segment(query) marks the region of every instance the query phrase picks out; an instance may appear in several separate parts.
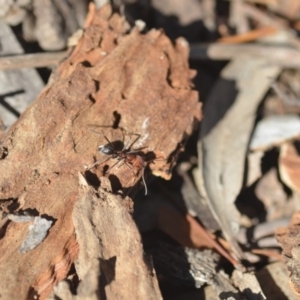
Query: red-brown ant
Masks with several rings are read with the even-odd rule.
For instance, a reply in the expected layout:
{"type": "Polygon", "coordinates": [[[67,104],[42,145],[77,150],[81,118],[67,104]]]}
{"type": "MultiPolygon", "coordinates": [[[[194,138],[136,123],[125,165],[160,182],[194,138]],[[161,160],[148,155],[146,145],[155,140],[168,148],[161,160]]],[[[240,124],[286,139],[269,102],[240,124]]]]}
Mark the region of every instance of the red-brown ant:
{"type": "Polygon", "coordinates": [[[112,158],[118,161],[108,169],[111,169],[121,162],[122,162],[121,166],[124,164],[132,171],[135,177],[142,170],[142,178],[145,188],[145,195],[147,195],[147,187],[144,176],[144,171],[147,165],[151,161],[146,161],[144,153],[141,152],[141,150],[147,147],[144,147],[132,150],[132,147],[140,137],[138,134],[136,139],[130,144],[131,138],[126,145],[123,142],[123,147],[121,150],[117,150],[113,143],[102,133],[93,130],[89,130],[102,135],[107,140],[107,144],[98,147],[98,151],[102,154],[109,156],[108,158],[102,159],[97,161],[86,169],[89,170],[97,165],[101,164],[112,158]],[[136,175],[135,170],[138,170],[136,175]]]}

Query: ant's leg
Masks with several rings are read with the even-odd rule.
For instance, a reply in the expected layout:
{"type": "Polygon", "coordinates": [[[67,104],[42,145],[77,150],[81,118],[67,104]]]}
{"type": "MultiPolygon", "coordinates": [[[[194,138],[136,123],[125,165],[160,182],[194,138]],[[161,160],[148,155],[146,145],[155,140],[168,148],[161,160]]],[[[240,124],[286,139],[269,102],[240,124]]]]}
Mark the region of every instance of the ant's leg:
{"type": "Polygon", "coordinates": [[[109,139],[101,132],[96,131],[92,129],[89,129],[89,131],[96,133],[103,136],[110,146],[114,149],[114,147],[109,139]]]}
{"type": "Polygon", "coordinates": [[[133,167],[125,161],[122,163],[125,164],[133,173],[136,178],[137,174],[135,174],[133,167]]]}
{"type": "Polygon", "coordinates": [[[144,146],[144,147],[134,149],[131,151],[125,152],[128,154],[132,154],[137,153],[146,148],[148,148],[148,146],[144,146]]]}
{"type": "Polygon", "coordinates": [[[95,163],[91,165],[86,167],[86,170],[89,170],[93,168],[98,165],[103,163],[110,159],[112,157],[108,157],[108,158],[101,159],[96,161],[95,163]]]}
{"type": "Polygon", "coordinates": [[[118,167],[118,168],[122,167],[125,163],[124,157],[122,160],[124,160],[122,162],[118,167]]]}
{"type": "Polygon", "coordinates": [[[123,160],[125,159],[121,158],[123,159],[119,160],[114,164],[110,167],[109,168],[106,172],[107,172],[113,168],[117,165],[123,160]]]}
{"type": "Polygon", "coordinates": [[[130,144],[128,149],[131,149],[134,144],[138,141],[141,136],[140,134],[133,134],[137,136],[136,139],[135,138],[131,144],[130,144]]]}
{"type": "MultiPolygon", "coordinates": [[[[127,141],[126,146],[124,142],[124,146],[122,151],[127,149],[131,149],[132,147],[137,141],[140,137],[140,135],[138,134],[134,134],[130,133],[130,137],[128,143],[127,141]],[[138,136],[132,141],[134,142],[131,142],[132,138],[132,135],[138,136]]],[[[124,140],[125,142],[125,138],[124,136],[124,140]]]]}

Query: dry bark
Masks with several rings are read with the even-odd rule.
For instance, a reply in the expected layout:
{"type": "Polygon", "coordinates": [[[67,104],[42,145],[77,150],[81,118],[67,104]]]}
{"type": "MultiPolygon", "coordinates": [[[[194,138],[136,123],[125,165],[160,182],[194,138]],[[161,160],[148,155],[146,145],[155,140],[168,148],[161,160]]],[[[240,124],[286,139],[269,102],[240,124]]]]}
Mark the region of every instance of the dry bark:
{"type": "MultiPolygon", "coordinates": [[[[87,20],[84,34],[71,54],[59,67],[52,81],[2,140],[0,152],[0,203],[3,211],[13,213],[27,211],[55,221],[45,240],[34,249],[24,254],[19,253],[19,248],[26,236],[28,224],[7,221],[1,232],[0,247],[0,287],[2,299],[20,299],[31,298],[35,295],[43,299],[49,294],[55,284],[65,278],[73,262],[98,240],[99,244],[96,252],[90,253],[90,259],[99,259],[101,271],[92,273],[108,275],[115,268],[114,282],[107,281],[105,291],[115,299],[156,299],[160,297],[155,276],[144,260],[140,237],[129,215],[132,205],[128,193],[139,187],[141,172],[137,176],[126,166],[112,168],[104,178],[103,163],[88,172],[85,167],[102,156],[95,153],[98,145],[106,143],[102,136],[98,136],[87,129],[102,126],[99,130],[105,133],[111,141],[121,139],[123,131],[127,140],[129,133],[139,134],[140,137],[133,147],[146,147],[142,150],[159,159],[149,166],[154,174],[168,178],[185,141],[201,118],[200,105],[197,92],[191,90],[191,79],[193,75],[188,65],[188,44],[182,39],[178,39],[174,45],[160,30],[154,30],[142,35],[137,28],[130,29],[121,16],[112,13],[110,6],[106,6],[97,12],[92,9],[87,20]],[[84,206],[82,199],[86,202],[87,213],[82,215],[82,221],[78,222],[78,211],[74,214],[75,230],[73,220],[73,210],[76,203],[84,206]],[[93,187],[82,195],[82,186],[79,179],[83,177],[93,187]],[[81,235],[90,226],[96,231],[90,239],[81,235]],[[106,269],[101,262],[116,256],[117,265],[106,264],[106,269]],[[129,268],[135,275],[126,277],[119,275],[129,268]],[[100,217],[92,218],[93,209],[99,210],[100,217]],[[132,269],[133,259],[138,271],[132,269]],[[127,233],[124,237],[120,224],[127,233]]],[[[78,271],[84,262],[81,258],[77,264],[79,279],[86,275],[78,271]]],[[[111,159],[105,163],[106,168],[113,165],[115,161],[111,159]]]]}
{"type": "Polygon", "coordinates": [[[299,299],[300,295],[300,283],[299,276],[300,254],[299,242],[300,240],[299,228],[300,222],[300,215],[297,211],[293,216],[288,227],[282,228],[278,228],[276,233],[276,237],[279,243],[282,248],[282,254],[285,259],[287,268],[289,275],[289,282],[292,289],[299,299]]]}

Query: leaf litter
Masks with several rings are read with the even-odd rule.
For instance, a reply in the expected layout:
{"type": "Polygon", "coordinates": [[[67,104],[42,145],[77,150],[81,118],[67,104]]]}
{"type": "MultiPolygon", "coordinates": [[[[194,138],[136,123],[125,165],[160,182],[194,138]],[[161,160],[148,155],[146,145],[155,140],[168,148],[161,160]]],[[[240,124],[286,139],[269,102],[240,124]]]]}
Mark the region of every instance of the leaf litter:
{"type": "MultiPolygon", "coordinates": [[[[296,18],[299,7],[295,0],[286,1],[285,5],[266,1],[198,2],[190,0],[184,3],[152,1],[151,5],[121,6],[121,14],[107,5],[98,10],[91,3],[83,32],[74,36],[66,58],[57,67],[44,91],[2,138],[0,167],[7,172],[1,172],[0,204],[2,215],[0,235],[0,263],[2,283],[10,282],[1,288],[6,297],[15,298],[15,292],[43,299],[73,297],[77,292],[77,298],[142,299],[298,299],[300,282],[297,276],[299,256],[297,252],[299,195],[299,131],[300,75],[299,38],[290,31],[298,32],[300,27],[296,18]],[[27,225],[9,221],[4,217],[25,209],[34,209],[57,220],[46,228],[39,226],[38,242],[22,248],[26,254],[17,253],[28,234],[27,225]],[[146,168],[140,168],[120,156],[101,162],[104,157],[96,148],[110,144],[126,146],[134,133],[140,137],[126,150],[133,151],[134,158],[143,157],[146,168]],[[89,170],[84,167],[99,160],[99,164],[89,170]],[[142,178],[146,181],[148,194],[145,198],[142,178]],[[15,280],[26,277],[26,281],[15,280]],[[102,134],[92,133],[91,129],[102,134]]],[[[37,40],[44,48],[49,46],[38,35],[37,40]]]]}

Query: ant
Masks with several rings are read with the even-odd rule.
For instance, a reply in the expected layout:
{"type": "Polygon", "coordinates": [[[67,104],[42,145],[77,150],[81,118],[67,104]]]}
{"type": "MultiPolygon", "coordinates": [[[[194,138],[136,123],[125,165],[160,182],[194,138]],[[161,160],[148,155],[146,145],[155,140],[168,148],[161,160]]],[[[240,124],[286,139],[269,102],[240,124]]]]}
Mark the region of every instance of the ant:
{"type": "MultiPolygon", "coordinates": [[[[132,149],[132,147],[137,141],[141,137],[138,134],[137,137],[130,145],[131,139],[131,135],[129,140],[126,145],[123,142],[123,148],[120,150],[116,149],[115,144],[117,143],[112,142],[102,133],[90,129],[90,131],[94,132],[103,136],[107,142],[107,144],[98,146],[99,153],[109,156],[108,158],[98,160],[93,164],[88,167],[87,170],[91,169],[97,165],[101,164],[112,158],[118,161],[108,169],[111,169],[121,162],[122,162],[121,166],[124,164],[132,171],[135,177],[136,177],[138,173],[142,170],[142,178],[145,188],[145,195],[147,195],[147,187],[144,176],[144,172],[147,165],[150,161],[146,161],[143,152],[139,151],[147,147],[144,147],[136,149],[132,149]],[[137,169],[137,174],[133,171],[137,169]]],[[[124,139],[124,132],[123,134],[123,141],[124,139]]]]}

